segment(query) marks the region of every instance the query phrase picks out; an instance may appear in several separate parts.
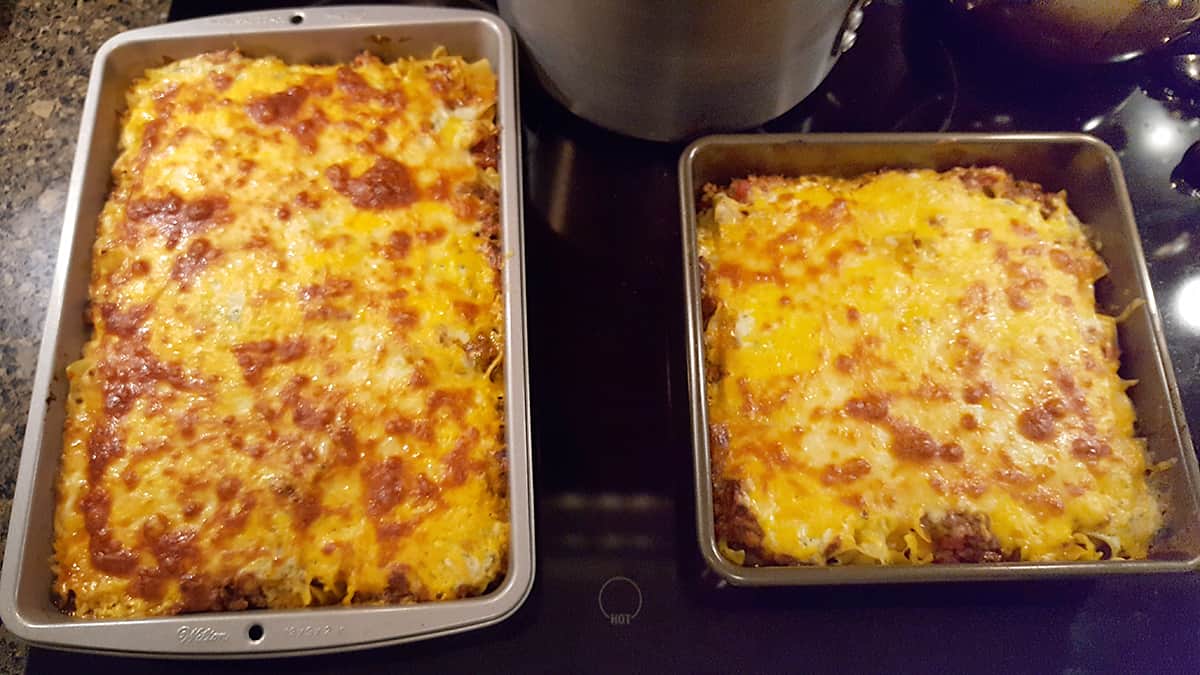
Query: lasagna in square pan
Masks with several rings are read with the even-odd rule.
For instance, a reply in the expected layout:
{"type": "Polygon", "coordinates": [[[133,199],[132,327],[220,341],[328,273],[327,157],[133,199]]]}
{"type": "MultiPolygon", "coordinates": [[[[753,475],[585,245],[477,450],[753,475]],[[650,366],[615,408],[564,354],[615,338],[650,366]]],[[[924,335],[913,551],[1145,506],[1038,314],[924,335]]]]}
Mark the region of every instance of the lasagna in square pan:
{"type": "Polygon", "coordinates": [[[854,178],[758,176],[704,189],[698,239],[702,261],[704,339],[716,532],[723,555],[744,565],[906,564],[1144,558],[1162,519],[1157,497],[1147,483],[1147,458],[1119,367],[1115,319],[1097,312],[1092,284],[1107,272],[1061,194],[1050,194],[997,168],[889,171],[854,178]]]}
{"type": "Polygon", "coordinates": [[[486,61],[472,63],[442,54],[387,63],[365,54],[346,65],[310,66],[222,51],[188,58],[146,72],[130,89],[110,195],[100,218],[93,253],[89,312],[95,333],[69,371],[70,395],[55,517],[53,594],[61,608],[80,617],[113,618],[238,609],[442,600],[478,595],[494,587],[506,570],[509,540],[504,409],[495,77],[486,61]]]}

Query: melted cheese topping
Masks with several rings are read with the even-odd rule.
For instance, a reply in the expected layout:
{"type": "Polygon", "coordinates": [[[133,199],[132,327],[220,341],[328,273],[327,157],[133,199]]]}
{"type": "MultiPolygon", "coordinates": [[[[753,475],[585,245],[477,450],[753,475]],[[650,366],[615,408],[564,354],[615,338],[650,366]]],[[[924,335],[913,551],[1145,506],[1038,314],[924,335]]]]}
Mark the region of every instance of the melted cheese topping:
{"type": "Polygon", "coordinates": [[[211,610],[446,599],[481,594],[495,583],[507,567],[508,535],[503,403],[494,76],[488,64],[444,56],[384,63],[366,54],[345,66],[307,66],[225,52],[201,55],[148,71],[131,87],[111,195],[103,211],[94,247],[90,298],[94,335],[68,373],[71,387],[55,522],[55,594],[63,608],[83,617],[124,617],[211,610]]]}
{"type": "Polygon", "coordinates": [[[1162,520],[1158,503],[1147,486],[1144,444],[1134,436],[1134,412],[1120,377],[1115,320],[1096,311],[1092,283],[1107,272],[1061,195],[1048,195],[994,168],[880,173],[856,179],[758,177],[734,181],[727,190],[707,187],[699,237],[703,268],[706,361],[717,531],[724,551],[734,562],[785,564],[974,562],[1143,558],[1162,520]]]}

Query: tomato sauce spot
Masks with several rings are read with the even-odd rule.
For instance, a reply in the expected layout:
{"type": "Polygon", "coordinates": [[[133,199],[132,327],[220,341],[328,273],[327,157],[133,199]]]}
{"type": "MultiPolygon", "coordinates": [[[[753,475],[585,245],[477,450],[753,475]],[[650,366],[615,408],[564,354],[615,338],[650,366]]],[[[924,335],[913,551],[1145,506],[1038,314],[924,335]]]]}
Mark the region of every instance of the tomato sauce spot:
{"type": "Polygon", "coordinates": [[[465,483],[470,475],[482,471],[483,467],[477,462],[473,462],[470,458],[470,451],[479,441],[479,431],[472,428],[460,437],[446,460],[445,474],[441,485],[448,488],[459,486],[465,483]]]}
{"type": "Polygon", "coordinates": [[[177,575],[184,571],[189,562],[194,561],[198,555],[196,544],[197,532],[193,530],[181,530],[173,531],[167,530],[168,523],[159,513],[149,519],[143,527],[143,541],[157,560],[159,571],[177,575]]]}
{"type": "Polygon", "coordinates": [[[1099,460],[1112,454],[1112,449],[1109,444],[1099,439],[1084,437],[1079,437],[1072,441],[1071,448],[1072,454],[1076,457],[1086,462],[1094,462],[1099,460]]]}
{"type": "Polygon", "coordinates": [[[730,433],[727,425],[723,424],[710,424],[709,429],[709,434],[710,444],[715,448],[719,448],[723,449],[728,447],[730,442],[730,433]]]}
{"type": "Polygon", "coordinates": [[[160,141],[162,130],[166,122],[162,119],[156,119],[147,123],[143,128],[142,143],[137,157],[135,163],[138,167],[144,167],[154,152],[160,141]]]}
{"type": "Polygon", "coordinates": [[[434,438],[433,431],[433,426],[430,421],[425,419],[417,420],[401,417],[397,417],[386,421],[385,426],[385,431],[390,434],[403,437],[412,437],[427,442],[432,442],[434,438]]]}
{"type": "Polygon", "coordinates": [[[329,124],[326,116],[318,110],[313,113],[309,118],[297,121],[288,125],[288,131],[294,136],[301,147],[311,154],[317,150],[320,133],[329,124]]]}
{"type": "Polygon", "coordinates": [[[89,462],[88,466],[89,476],[93,483],[100,480],[108,466],[113,460],[125,454],[125,447],[119,436],[114,419],[110,419],[96,428],[88,439],[87,445],[89,462]]]}
{"type": "Polygon", "coordinates": [[[89,556],[93,566],[100,571],[113,576],[126,576],[137,568],[139,556],[114,540],[108,527],[108,521],[111,510],[111,501],[109,495],[103,488],[93,487],[80,499],[80,509],[84,517],[85,528],[89,536],[89,556]]]}
{"type": "Polygon", "coordinates": [[[473,182],[459,186],[454,194],[450,199],[450,205],[456,217],[466,221],[478,222],[481,226],[480,234],[491,239],[499,236],[499,191],[481,182],[473,182]]]}
{"type": "Polygon", "coordinates": [[[291,362],[303,357],[308,352],[308,341],[303,337],[290,337],[281,342],[269,340],[238,344],[233,349],[235,358],[242,369],[246,381],[251,384],[258,384],[261,380],[265,370],[277,364],[291,362]]]}
{"type": "Polygon", "coordinates": [[[466,353],[473,367],[480,372],[486,372],[501,354],[500,348],[489,335],[480,333],[473,338],[465,345],[466,353]]]}
{"type": "Polygon", "coordinates": [[[337,452],[335,458],[335,463],[347,465],[352,464],[359,459],[359,441],[352,428],[348,426],[341,426],[333,431],[332,436],[334,442],[337,448],[337,452]]]}
{"type": "Polygon", "coordinates": [[[226,475],[219,480],[216,487],[216,493],[219,499],[226,502],[236,496],[241,488],[241,481],[237,476],[226,475]]]}
{"type": "Polygon", "coordinates": [[[427,374],[425,368],[421,366],[417,366],[414,370],[413,374],[410,378],[408,385],[415,389],[423,388],[429,385],[431,380],[427,374]]]}
{"type": "Polygon", "coordinates": [[[923,376],[921,382],[913,393],[916,398],[925,401],[948,401],[952,398],[948,390],[943,386],[934,382],[926,376],[923,376]]]}
{"type": "Polygon", "coordinates": [[[387,141],[388,137],[386,130],[382,126],[377,126],[368,131],[367,142],[372,146],[377,146],[383,144],[387,141]]]}
{"type": "Polygon", "coordinates": [[[844,407],[846,414],[853,418],[872,421],[881,421],[886,419],[888,415],[889,404],[886,398],[879,396],[854,397],[847,401],[844,407]]]}
{"type": "Polygon", "coordinates": [[[1032,491],[1026,494],[1022,495],[1022,501],[1035,508],[1039,515],[1054,514],[1062,513],[1064,509],[1064,504],[1060,495],[1044,486],[1039,486],[1032,491]]]}
{"type": "Polygon", "coordinates": [[[1097,256],[1089,251],[1080,253],[1074,256],[1060,248],[1051,248],[1048,253],[1051,263],[1059,270],[1072,275],[1081,281],[1088,282],[1095,280],[1104,274],[1105,266],[1102,260],[1097,256]]]}
{"type": "MultiPolygon", "coordinates": [[[[168,250],[176,249],[181,240],[205,231],[216,225],[228,223],[232,218],[228,211],[228,199],[223,196],[211,196],[189,201],[171,192],[167,197],[131,200],[127,205],[125,212],[127,219],[135,223],[146,224],[156,229],[164,239],[168,250]]],[[[136,231],[130,233],[130,238],[135,241],[140,237],[136,231]]]]}
{"type": "MultiPolygon", "coordinates": [[[[293,423],[300,428],[312,431],[324,429],[332,422],[335,416],[334,410],[308,400],[296,394],[292,394],[285,401],[292,406],[293,423]]],[[[311,461],[314,457],[309,456],[305,458],[311,461]]]]}
{"type": "Polygon", "coordinates": [[[152,569],[139,569],[134,579],[128,584],[127,588],[129,595],[153,602],[160,602],[165,596],[167,577],[160,568],[152,569]]]}
{"type": "Polygon", "coordinates": [[[891,427],[892,435],[891,452],[897,457],[904,460],[921,462],[940,458],[953,462],[961,460],[963,455],[962,448],[956,444],[940,444],[926,431],[915,426],[901,422],[892,422],[891,427]]]}
{"type": "Polygon", "coordinates": [[[409,536],[415,531],[417,523],[410,521],[400,521],[402,522],[384,523],[380,523],[375,526],[380,539],[397,539],[409,536]]]}
{"type": "Polygon", "coordinates": [[[373,87],[357,72],[349,67],[343,66],[338,69],[336,75],[336,85],[347,97],[356,102],[365,102],[378,96],[380,92],[373,87]]]}
{"type": "Polygon", "coordinates": [[[221,507],[214,519],[217,524],[215,539],[219,541],[224,541],[243,531],[257,502],[256,497],[252,494],[245,494],[237,504],[228,504],[221,507]]]}
{"type": "Polygon", "coordinates": [[[411,249],[413,238],[411,234],[405,231],[393,231],[389,236],[387,244],[384,252],[384,256],[389,259],[396,260],[405,258],[411,249]]]}
{"type": "Polygon", "coordinates": [[[319,199],[312,196],[306,191],[300,191],[295,198],[295,203],[303,208],[312,209],[316,209],[320,207],[321,203],[319,199]]]}
{"type": "Polygon", "coordinates": [[[498,135],[493,132],[476,143],[470,148],[470,152],[479,168],[484,169],[496,169],[498,164],[499,148],[499,144],[498,135]]]}
{"type": "Polygon", "coordinates": [[[417,232],[417,237],[423,244],[431,244],[436,243],[444,239],[447,235],[447,231],[444,227],[438,226],[429,230],[422,230],[417,232]]]}
{"type": "Polygon", "coordinates": [[[135,305],[123,310],[114,303],[102,303],[99,308],[107,332],[122,337],[131,337],[140,330],[143,323],[153,309],[153,305],[149,303],[135,305]]]}
{"type": "Polygon", "coordinates": [[[234,78],[227,74],[218,72],[212,72],[209,77],[215,89],[219,92],[227,90],[232,84],[234,78]]]}
{"type": "Polygon", "coordinates": [[[1010,226],[1013,231],[1024,237],[1037,238],[1037,230],[1031,226],[1015,218],[1010,219],[1010,226]]]}
{"type": "Polygon", "coordinates": [[[338,192],[349,198],[352,204],[358,208],[374,210],[386,210],[406,207],[419,199],[419,190],[413,179],[407,166],[388,158],[377,158],[373,166],[358,177],[351,177],[344,165],[333,165],[327,169],[325,175],[331,186],[338,192]]]}
{"type": "Polygon", "coordinates": [[[992,394],[992,389],[990,384],[986,383],[977,383],[969,385],[964,389],[963,398],[964,402],[971,404],[979,404],[992,394]]]}
{"type": "Polygon", "coordinates": [[[340,307],[335,300],[349,295],[356,285],[351,279],[339,278],[329,278],[324,284],[315,284],[302,288],[299,292],[299,299],[308,306],[305,316],[309,318],[326,320],[331,319],[349,319],[353,313],[347,308],[340,307]]]}
{"type": "Polygon", "coordinates": [[[869,474],[871,469],[870,463],[865,459],[860,457],[849,460],[840,464],[828,464],[821,473],[821,482],[826,485],[851,483],[869,474]]]}
{"type": "Polygon", "coordinates": [[[408,308],[394,308],[389,313],[389,317],[393,324],[399,328],[405,330],[409,330],[417,326],[420,321],[420,315],[418,311],[408,308]]]}
{"type": "Polygon", "coordinates": [[[1005,292],[1009,307],[1015,311],[1022,312],[1031,308],[1032,304],[1019,286],[1007,286],[1005,292]]]}
{"type": "Polygon", "coordinates": [[[429,415],[436,415],[441,409],[446,409],[451,417],[458,420],[462,420],[470,403],[473,399],[473,391],[468,389],[440,389],[433,392],[428,400],[427,409],[429,415]]]}
{"type": "Polygon", "coordinates": [[[1055,366],[1052,370],[1052,378],[1059,389],[1067,399],[1066,405],[1069,411],[1082,418],[1087,418],[1088,412],[1086,399],[1070,372],[1060,366],[1055,366]]]}
{"type": "Polygon", "coordinates": [[[214,246],[205,238],[197,238],[190,243],[185,251],[176,258],[171,271],[171,278],[177,281],[183,290],[187,290],[197,275],[210,264],[222,257],[222,251],[214,246]]]}
{"type": "Polygon", "coordinates": [[[749,203],[749,197],[753,185],[751,181],[744,179],[736,179],[730,182],[729,192],[730,196],[737,201],[744,203],[749,203]]]}
{"type": "Polygon", "coordinates": [[[480,313],[481,307],[475,303],[464,301],[456,300],[452,303],[455,309],[468,323],[473,323],[480,313]]]}
{"type": "Polygon", "coordinates": [[[1019,414],[1017,424],[1019,432],[1027,438],[1036,442],[1045,442],[1053,439],[1057,433],[1053,415],[1042,406],[1037,406],[1026,409],[1019,414]]]}
{"type": "Polygon", "coordinates": [[[370,515],[377,517],[387,514],[396,506],[403,502],[404,496],[405,471],[403,460],[399,457],[391,456],[380,462],[372,463],[363,469],[363,476],[367,486],[367,510],[370,515]]]}
{"type": "Polygon", "coordinates": [[[298,112],[309,95],[309,91],[303,87],[292,87],[284,91],[269,95],[253,98],[247,105],[247,112],[256,122],[266,125],[283,123],[293,118],[298,112]]]}
{"type": "Polygon", "coordinates": [[[203,381],[186,377],[178,366],[167,365],[158,360],[141,339],[128,339],[113,347],[105,356],[99,366],[103,375],[104,410],[108,415],[118,418],[127,414],[137,399],[145,394],[153,391],[158,383],[165,382],[178,389],[195,390],[203,386],[203,381]]]}
{"type": "Polygon", "coordinates": [[[431,89],[449,108],[458,108],[469,102],[473,97],[470,91],[463,83],[461,78],[457,77],[456,69],[453,65],[443,62],[437,62],[425,66],[425,73],[431,89]]]}
{"type": "Polygon", "coordinates": [[[296,527],[301,530],[305,530],[314,522],[319,518],[322,512],[322,507],[319,497],[311,493],[309,494],[295,494],[291,495],[291,503],[296,527]]]}
{"type": "Polygon", "coordinates": [[[958,304],[966,313],[972,316],[978,316],[987,312],[989,300],[989,293],[986,284],[981,281],[975,281],[970,284],[965,291],[964,295],[959,299],[958,304]]]}

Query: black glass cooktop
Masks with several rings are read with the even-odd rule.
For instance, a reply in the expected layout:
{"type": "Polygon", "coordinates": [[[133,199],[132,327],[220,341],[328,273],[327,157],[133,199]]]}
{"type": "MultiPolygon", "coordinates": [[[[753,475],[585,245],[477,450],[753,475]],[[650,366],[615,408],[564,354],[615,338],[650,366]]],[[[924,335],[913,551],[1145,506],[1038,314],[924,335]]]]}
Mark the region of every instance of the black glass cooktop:
{"type": "MultiPolygon", "coordinates": [[[[684,370],[682,290],[675,165],[682,146],[625,139],[579,120],[549,98],[526,68],[520,81],[525,148],[525,221],[535,466],[537,566],[534,591],[516,616],[496,626],[436,640],[345,655],[219,665],[223,672],[281,668],[294,672],[503,671],[922,671],[1152,672],[1200,670],[1200,576],[925,586],[752,590],[719,587],[706,572],[697,550],[684,370]]],[[[1200,184],[1200,137],[1200,83],[1186,78],[1179,54],[1200,51],[1200,39],[1186,38],[1147,58],[1114,66],[1044,69],[982,51],[924,10],[895,1],[872,4],[857,44],[816,92],[792,111],[754,131],[1090,131],[1117,148],[1128,181],[1187,414],[1200,426],[1200,201],[1188,187],[1200,184]]],[[[104,666],[127,672],[208,671],[217,664],[105,659],[33,650],[28,669],[38,673],[104,666]]],[[[284,2],[177,1],[171,19],[293,4],[284,2]]]]}

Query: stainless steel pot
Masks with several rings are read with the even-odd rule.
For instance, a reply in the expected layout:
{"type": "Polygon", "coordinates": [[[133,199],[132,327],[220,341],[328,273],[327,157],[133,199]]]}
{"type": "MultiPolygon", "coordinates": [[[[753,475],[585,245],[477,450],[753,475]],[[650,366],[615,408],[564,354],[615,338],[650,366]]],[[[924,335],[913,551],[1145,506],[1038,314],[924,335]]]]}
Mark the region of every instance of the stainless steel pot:
{"type": "Polygon", "coordinates": [[[817,87],[844,51],[853,44],[867,0],[588,0],[499,0],[500,15],[516,29],[548,90],[568,108],[584,118],[618,132],[651,140],[676,140],[707,131],[740,129],[758,125],[787,111],[817,87]]]}

